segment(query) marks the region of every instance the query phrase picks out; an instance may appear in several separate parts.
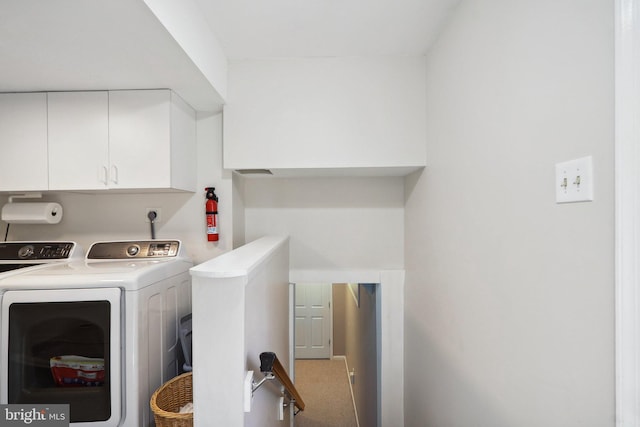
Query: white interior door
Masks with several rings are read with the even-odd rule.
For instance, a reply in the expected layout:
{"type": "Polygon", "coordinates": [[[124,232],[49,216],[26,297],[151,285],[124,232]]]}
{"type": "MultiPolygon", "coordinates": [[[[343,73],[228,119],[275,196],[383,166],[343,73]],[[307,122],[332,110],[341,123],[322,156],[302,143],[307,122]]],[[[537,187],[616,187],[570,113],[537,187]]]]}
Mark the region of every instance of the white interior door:
{"type": "Polygon", "coordinates": [[[331,319],[331,295],[332,283],[296,283],[295,294],[295,358],[300,359],[327,359],[331,357],[332,324],[331,319]]]}

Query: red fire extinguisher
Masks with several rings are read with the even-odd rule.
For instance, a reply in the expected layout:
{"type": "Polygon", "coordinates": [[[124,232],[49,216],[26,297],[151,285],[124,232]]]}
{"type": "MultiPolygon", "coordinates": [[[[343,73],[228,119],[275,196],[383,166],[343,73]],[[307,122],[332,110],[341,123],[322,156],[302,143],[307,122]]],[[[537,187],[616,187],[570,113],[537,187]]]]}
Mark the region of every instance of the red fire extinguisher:
{"type": "Polygon", "coordinates": [[[217,216],[218,214],[218,205],[217,207],[218,197],[214,194],[215,187],[206,187],[206,202],[205,206],[206,220],[207,231],[206,229],[207,237],[208,241],[218,241],[219,237],[217,216]]]}

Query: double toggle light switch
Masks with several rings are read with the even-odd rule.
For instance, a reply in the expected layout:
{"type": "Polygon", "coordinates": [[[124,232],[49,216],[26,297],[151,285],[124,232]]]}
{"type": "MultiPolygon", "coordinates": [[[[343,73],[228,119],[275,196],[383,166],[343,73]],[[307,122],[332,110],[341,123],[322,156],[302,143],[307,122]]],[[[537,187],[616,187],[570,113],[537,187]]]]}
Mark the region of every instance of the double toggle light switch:
{"type": "Polygon", "coordinates": [[[589,156],[556,164],[556,203],[562,203],[593,201],[593,172],[592,157],[589,156]]]}

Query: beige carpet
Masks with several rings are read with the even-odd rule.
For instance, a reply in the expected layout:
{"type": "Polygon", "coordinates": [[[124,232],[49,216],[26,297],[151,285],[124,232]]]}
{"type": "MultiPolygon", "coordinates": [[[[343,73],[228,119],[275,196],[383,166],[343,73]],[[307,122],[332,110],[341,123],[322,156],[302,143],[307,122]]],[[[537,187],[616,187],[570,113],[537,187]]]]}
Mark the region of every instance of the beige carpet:
{"type": "Polygon", "coordinates": [[[348,377],[344,360],[296,360],[295,365],[296,378],[295,384],[306,405],[305,410],[298,413],[296,420],[296,427],[356,427],[355,413],[348,381],[348,377]]]}

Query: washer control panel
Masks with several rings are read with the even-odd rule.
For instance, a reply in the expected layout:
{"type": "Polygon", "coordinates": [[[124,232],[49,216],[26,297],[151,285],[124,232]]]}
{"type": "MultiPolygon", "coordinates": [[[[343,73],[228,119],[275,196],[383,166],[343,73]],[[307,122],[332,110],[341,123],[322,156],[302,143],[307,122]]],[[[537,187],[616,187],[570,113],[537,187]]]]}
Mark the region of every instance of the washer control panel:
{"type": "Polygon", "coordinates": [[[27,261],[32,260],[36,261],[49,260],[64,260],[70,258],[75,247],[75,243],[71,242],[2,242],[0,245],[0,260],[5,261],[27,261]]]}
{"type": "Polygon", "coordinates": [[[92,245],[87,255],[87,259],[141,259],[175,257],[179,254],[180,242],[176,240],[144,240],[142,241],[97,242],[92,245]]]}

